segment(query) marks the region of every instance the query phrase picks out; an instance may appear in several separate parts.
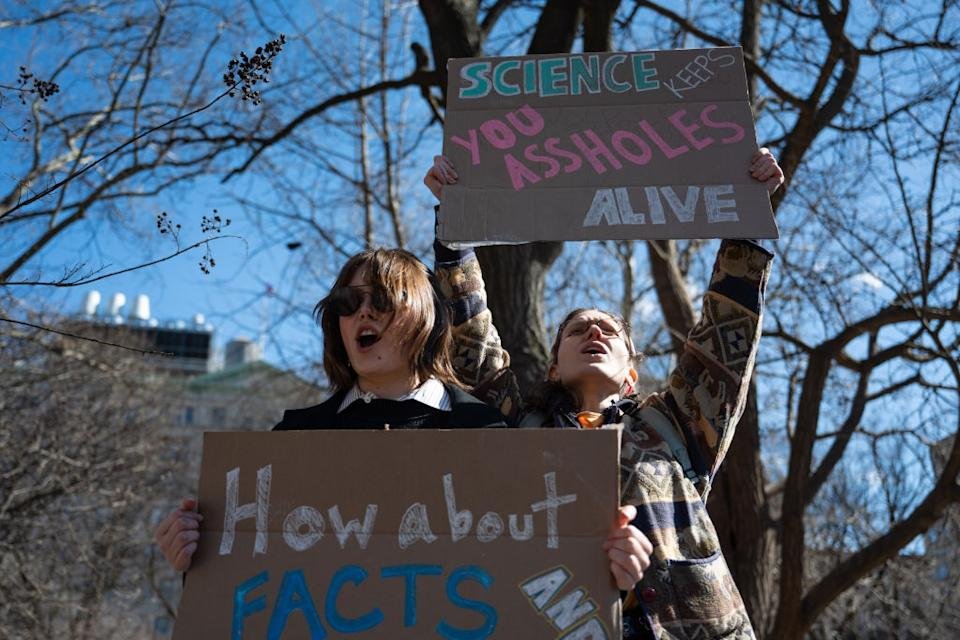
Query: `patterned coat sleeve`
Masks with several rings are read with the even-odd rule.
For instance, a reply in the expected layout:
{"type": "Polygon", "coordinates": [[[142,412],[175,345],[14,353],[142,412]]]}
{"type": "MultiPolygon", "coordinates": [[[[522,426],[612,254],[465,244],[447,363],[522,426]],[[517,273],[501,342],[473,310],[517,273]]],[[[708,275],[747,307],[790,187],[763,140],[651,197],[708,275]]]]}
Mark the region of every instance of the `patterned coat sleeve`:
{"type": "Polygon", "coordinates": [[[452,249],[435,240],[435,271],[441,290],[451,309],[453,329],[453,365],[459,381],[469,389],[474,396],[499,409],[510,426],[517,423],[522,409],[519,391],[514,374],[509,368],[510,360],[509,354],[503,347],[486,302],[486,291],[479,263],[473,249],[452,249]]]}
{"type": "Polygon", "coordinates": [[[699,489],[704,497],[727,451],[744,408],[761,331],[763,298],[773,255],[753,242],[742,240],[724,240],[719,250],[708,289],[704,295],[701,319],[687,337],[684,350],[669,378],[666,390],[644,400],[643,406],[655,408],[675,425],[684,444],[699,489]]]}

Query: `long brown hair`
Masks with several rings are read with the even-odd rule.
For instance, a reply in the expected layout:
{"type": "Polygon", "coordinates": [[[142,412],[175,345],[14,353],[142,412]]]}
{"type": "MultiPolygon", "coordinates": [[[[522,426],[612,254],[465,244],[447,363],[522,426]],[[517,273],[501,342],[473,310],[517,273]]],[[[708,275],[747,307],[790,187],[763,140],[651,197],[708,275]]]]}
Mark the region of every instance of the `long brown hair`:
{"type": "Polygon", "coordinates": [[[400,249],[381,249],[365,250],[353,256],[344,264],[330,292],[315,305],[314,318],[322,330],[324,338],[323,367],[335,391],[347,390],[355,384],[358,375],[350,366],[339,323],[339,317],[327,308],[331,292],[349,284],[357,272],[361,272],[367,284],[385,289],[395,311],[390,323],[399,322],[403,341],[402,349],[410,364],[411,371],[416,373],[421,382],[433,376],[444,383],[458,385],[450,357],[452,339],[449,311],[441,295],[435,277],[425,265],[410,252],[400,249]]]}

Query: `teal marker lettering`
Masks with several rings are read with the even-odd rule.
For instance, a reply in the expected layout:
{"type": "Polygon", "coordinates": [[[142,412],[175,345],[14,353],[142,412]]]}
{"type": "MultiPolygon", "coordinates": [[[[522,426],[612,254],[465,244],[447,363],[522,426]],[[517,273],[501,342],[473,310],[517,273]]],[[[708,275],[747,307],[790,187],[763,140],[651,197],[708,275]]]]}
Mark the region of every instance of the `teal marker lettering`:
{"type": "Polygon", "coordinates": [[[520,61],[516,60],[509,60],[497,64],[493,73],[493,82],[495,90],[501,95],[506,96],[520,95],[521,91],[519,85],[515,84],[509,84],[504,77],[506,73],[520,68],[520,61]]]}
{"type": "Polygon", "coordinates": [[[536,93],[537,89],[536,61],[532,60],[527,60],[523,62],[524,86],[524,94],[536,93]]]}
{"type": "Polygon", "coordinates": [[[461,69],[460,75],[462,80],[468,83],[468,85],[460,88],[459,96],[463,99],[480,98],[486,96],[490,90],[489,71],[490,73],[490,62],[481,62],[466,63],[461,69]]]}
{"type": "Polygon", "coordinates": [[[565,69],[566,60],[563,58],[547,58],[538,60],[539,65],[540,81],[540,96],[544,97],[548,97],[567,94],[567,89],[564,83],[567,79],[567,73],[565,69]]]}
{"type": "Polygon", "coordinates": [[[590,55],[585,58],[581,56],[571,58],[570,63],[570,95],[581,95],[584,87],[591,94],[595,94],[600,93],[600,75],[599,56],[595,55],[590,55]]]}
{"type": "Polygon", "coordinates": [[[652,53],[642,53],[640,54],[633,54],[632,59],[635,87],[637,92],[641,92],[656,89],[660,86],[659,82],[656,78],[657,74],[657,68],[648,67],[646,63],[654,61],[656,55],[652,53]]]}
{"type": "Polygon", "coordinates": [[[603,79],[605,87],[609,90],[615,93],[622,93],[630,90],[630,83],[617,81],[614,75],[614,69],[618,66],[626,61],[626,54],[613,54],[604,61],[603,70],[603,79]]]}

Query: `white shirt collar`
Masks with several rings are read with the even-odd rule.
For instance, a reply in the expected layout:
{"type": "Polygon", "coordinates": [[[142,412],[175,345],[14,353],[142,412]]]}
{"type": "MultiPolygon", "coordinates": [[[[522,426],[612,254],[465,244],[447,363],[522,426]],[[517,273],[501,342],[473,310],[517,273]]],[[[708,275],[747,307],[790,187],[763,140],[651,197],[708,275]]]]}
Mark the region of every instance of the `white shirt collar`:
{"type": "MultiPolygon", "coordinates": [[[[395,400],[398,401],[415,400],[430,407],[443,411],[452,411],[452,401],[443,383],[435,378],[430,378],[408,394],[395,400]]],[[[355,402],[360,400],[368,402],[378,398],[375,394],[369,392],[363,393],[357,383],[347,393],[337,411],[338,414],[355,402]]]]}

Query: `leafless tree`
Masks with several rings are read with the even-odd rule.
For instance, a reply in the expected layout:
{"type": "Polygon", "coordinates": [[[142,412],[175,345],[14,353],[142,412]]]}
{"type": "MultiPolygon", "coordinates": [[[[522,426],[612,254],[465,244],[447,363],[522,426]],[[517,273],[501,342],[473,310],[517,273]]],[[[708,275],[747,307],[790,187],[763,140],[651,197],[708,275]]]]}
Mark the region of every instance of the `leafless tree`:
{"type": "Polygon", "coordinates": [[[5,360],[0,377],[0,566],[0,636],[34,638],[62,637],[95,638],[126,634],[156,606],[154,595],[144,579],[155,491],[184,448],[165,434],[170,401],[168,384],[144,358],[40,330],[3,325],[0,344],[5,360]]]}
{"type": "MultiPolygon", "coordinates": [[[[262,223],[263,241],[286,244],[294,257],[284,277],[298,287],[272,288],[290,314],[303,316],[344,255],[372,242],[400,243],[425,252],[432,223],[426,202],[412,197],[430,155],[439,147],[447,58],[508,53],[742,45],[760,140],[775,151],[789,182],[772,200],[781,232],[776,270],[769,292],[763,345],[746,414],[709,502],[731,568],[761,637],[792,638],[853,628],[843,613],[873,589],[934,630],[936,607],[909,609],[907,594],[885,586],[923,552],[916,541],[959,499],[960,447],[954,446],[935,470],[924,452],[959,429],[960,306],[957,105],[960,82],[960,8],[954,3],[761,0],[693,2],[683,8],[645,0],[516,1],[422,0],[363,4],[360,22],[323,9],[313,21],[251,2],[247,34],[290,32],[300,61],[270,83],[265,109],[194,122],[138,148],[140,162],[88,175],[89,191],[44,199],[34,218],[55,226],[81,210],[84,193],[110,210],[112,179],[127,169],[155,180],[196,171],[219,171],[239,202],[262,223]],[[249,198],[243,180],[271,181],[271,199],[249,198]],[[194,160],[167,166],[172,152],[194,160]]],[[[524,385],[542,376],[547,322],[571,304],[594,300],[629,313],[654,374],[669,370],[669,357],[697,318],[693,302],[706,279],[714,243],[662,241],[584,246],[547,243],[479,251],[496,322],[524,385]]],[[[140,19],[141,38],[123,40],[114,77],[145,73],[150,51],[163,51],[172,20],[140,19]],[[151,49],[148,34],[160,33],[151,49]]],[[[182,88],[155,105],[180,113],[199,92],[182,88]]],[[[45,122],[61,122],[53,102],[34,105],[45,122]]],[[[75,163],[94,146],[76,136],[76,152],[61,162],[75,163]]],[[[81,5],[66,4],[67,16],[96,23],[81,5]]],[[[144,98],[125,102],[128,114],[151,113],[144,98]]],[[[53,13],[28,17],[39,26],[59,18],[53,13]]],[[[194,76],[198,86],[207,80],[202,63],[194,76]]],[[[902,629],[903,620],[891,616],[888,630],[902,629]]],[[[85,126],[100,131],[116,122],[85,126]]]]}

